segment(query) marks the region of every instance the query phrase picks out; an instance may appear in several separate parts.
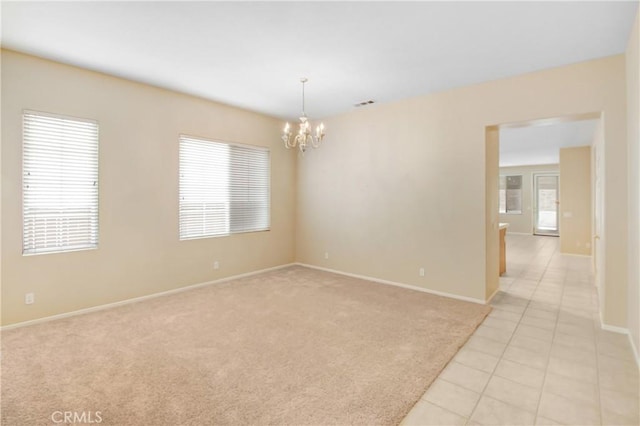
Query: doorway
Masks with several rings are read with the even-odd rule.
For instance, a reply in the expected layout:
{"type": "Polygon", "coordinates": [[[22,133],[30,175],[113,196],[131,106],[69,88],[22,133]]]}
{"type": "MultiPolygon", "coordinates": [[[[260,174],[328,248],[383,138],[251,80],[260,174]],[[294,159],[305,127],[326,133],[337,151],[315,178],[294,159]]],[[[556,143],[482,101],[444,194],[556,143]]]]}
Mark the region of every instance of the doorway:
{"type": "MultiPolygon", "coordinates": [[[[488,301],[499,289],[499,228],[500,222],[508,222],[507,234],[530,234],[560,236],[560,228],[564,228],[560,240],[569,238],[571,227],[567,228],[567,223],[559,224],[566,218],[571,218],[575,211],[571,210],[560,213],[559,186],[559,156],[561,148],[596,146],[595,157],[601,157],[604,152],[601,148],[604,143],[601,113],[594,112],[560,117],[542,118],[524,121],[486,125],[485,130],[485,226],[486,267],[485,296],[488,301]],[[501,197],[500,175],[507,175],[507,167],[510,175],[523,175],[522,195],[523,205],[520,213],[505,217],[500,215],[501,197]],[[539,174],[537,186],[534,181],[533,174],[539,174]],[[552,179],[543,179],[543,175],[553,175],[552,179]],[[550,166],[557,164],[556,169],[550,166]],[[523,170],[512,170],[517,167],[523,170]]],[[[597,282],[601,282],[604,269],[604,229],[598,226],[603,217],[602,210],[598,210],[598,204],[602,204],[603,193],[602,170],[604,162],[599,158],[595,158],[595,179],[591,177],[593,203],[591,213],[595,211],[595,224],[589,218],[595,232],[594,241],[585,243],[587,248],[593,247],[597,282]]],[[[507,240],[506,257],[509,270],[509,244],[507,240]]],[[[570,181],[563,179],[564,184],[570,181]]],[[[563,208],[567,210],[568,203],[563,208]]],[[[572,254],[571,249],[566,252],[572,254]]]]}
{"type": "Polygon", "coordinates": [[[533,175],[533,187],[534,226],[533,235],[559,236],[559,174],[555,173],[537,173],[533,175]]]}

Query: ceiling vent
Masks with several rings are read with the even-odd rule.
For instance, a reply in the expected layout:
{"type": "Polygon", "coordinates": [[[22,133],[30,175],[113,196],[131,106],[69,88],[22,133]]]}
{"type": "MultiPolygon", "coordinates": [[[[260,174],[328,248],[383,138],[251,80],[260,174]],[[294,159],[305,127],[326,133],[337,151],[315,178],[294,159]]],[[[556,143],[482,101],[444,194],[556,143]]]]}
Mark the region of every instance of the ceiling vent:
{"type": "Polygon", "coordinates": [[[360,107],[365,106],[371,104],[375,103],[374,102],[373,100],[369,100],[365,101],[354,104],[355,107],[360,107]]]}

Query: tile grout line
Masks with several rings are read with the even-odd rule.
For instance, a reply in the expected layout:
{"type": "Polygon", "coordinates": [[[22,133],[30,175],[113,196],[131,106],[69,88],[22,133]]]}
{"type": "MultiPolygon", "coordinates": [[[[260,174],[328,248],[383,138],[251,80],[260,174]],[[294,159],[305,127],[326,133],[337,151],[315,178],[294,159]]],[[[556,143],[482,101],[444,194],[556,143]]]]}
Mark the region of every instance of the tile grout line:
{"type": "MultiPolygon", "coordinates": [[[[424,399],[423,399],[427,392],[425,392],[425,393],[418,401],[407,415],[405,418],[408,416],[418,403],[422,401],[435,406],[450,413],[463,418],[465,419],[465,425],[467,420],[467,416],[465,416],[459,413],[455,412],[448,408],[442,406],[434,402],[424,399]]],[[[436,380],[442,380],[447,382],[448,383],[456,385],[456,384],[450,382],[443,379],[439,379],[437,376],[436,380]]]]}
{"type": "MultiPolygon", "coordinates": [[[[598,326],[596,322],[591,317],[594,333],[595,356],[596,362],[596,380],[598,396],[598,400],[599,406],[598,413],[600,420],[600,425],[604,424],[603,415],[603,410],[602,395],[600,381],[600,367],[599,344],[599,337],[597,336],[596,329],[598,326]]],[[[600,308],[600,303],[599,296],[596,290],[595,296],[597,301],[596,307],[596,311],[599,312],[600,308]]]]}
{"type": "MultiPolygon", "coordinates": [[[[536,408],[536,423],[539,416],[540,405],[544,391],[544,388],[547,380],[548,370],[550,360],[557,329],[560,316],[560,312],[562,311],[562,300],[564,295],[566,282],[567,276],[566,278],[567,271],[565,271],[565,275],[563,280],[558,311],[556,317],[555,325],[554,326],[552,335],[551,346],[549,352],[547,356],[547,360],[544,371],[544,375],[536,408]]],[[[557,247],[552,254],[551,259],[557,252],[557,247]]],[[[547,267],[548,270],[548,264],[547,267]]]]}
{"type": "Polygon", "coordinates": [[[616,350],[617,340],[610,340],[608,333],[600,334],[595,313],[598,309],[598,296],[592,292],[593,280],[586,262],[567,259],[559,251],[559,247],[548,238],[536,244],[518,244],[522,251],[515,259],[514,267],[509,269],[514,275],[501,280],[500,296],[491,304],[496,310],[490,325],[482,324],[485,335],[476,334],[477,340],[471,340],[475,346],[466,346],[468,359],[457,361],[459,370],[448,379],[438,377],[448,385],[479,399],[465,407],[466,415],[456,412],[465,405],[448,404],[453,408],[446,408],[425,400],[445,413],[455,414],[461,422],[468,425],[485,420],[504,424],[513,423],[519,414],[533,417],[532,424],[542,415],[541,404],[544,393],[546,403],[558,397],[577,404],[575,413],[568,414],[559,400],[551,407],[546,404],[545,417],[550,421],[560,418],[580,419],[585,415],[594,425],[601,424],[604,418],[603,388],[601,389],[603,369],[607,360],[623,361],[626,354],[616,350]],[[580,367],[567,376],[559,369],[560,376],[556,376],[549,369],[552,357],[571,366],[577,354],[581,365],[592,370],[581,373],[580,367]],[[503,403],[505,413],[495,418],[496,413],[486,412],[487,407],[503,403]],[[591,397],[585,396],[580,383],[596,388],[591,397]],[[498,375],[498,365],[509,361],[509,371],[498,375]],[[538,347],[543,343],[549,348],[546,356],[539,356],[538,347]],[[508,348],[513,348],[515,361],[508,360],[505,355],[508,348]],[[560,387],[546,391],[546,384],[554,384],[555,376],[560,387]],[[488,389],[496,390],[495,383],[502,384],[498,392],[488,396],[488,389]],[[596,380],[586,381],[587,375],[597,374],[596,380]],[[529,404],[524,404],[525,399],[516,397],[522,392],[529,404]],[[532,393],[539,389],[538,401],[532,393]],[[519,371],[528,368],[530,373],[519,371]],[[589,350],[584,357],[580,353],[589,350]],[[570,384],[572,389],[563,389],[570,384]],[[522,329],[523,333],[514,334],[522,329]],[[495,382],[496,376],[501,382],[495,382]]]}
{"type": "MultiPolygon", "coordinates": [[[[487,388],[489,383],[494,376],[496,370],[499,363],[502,361],[504,354],[509,346],[517,329],[521,323],[523,317],[526,311],[529,307],[531,300],[532,299],[528,298],[525,308],[522,312],[516,326],[512,332],[510,337],[506,344],[504,349],[501,354],[488,379],[480,394],[480,396],[473,409],[465,424],[468,425],[471,418],[475,412],[482,397],[485,396],[485,392],[487,388]]],[[[544,272],[538,280],[536,286],[536,290],[538,286],[544,274],[544,272]]],[[[534,425],[537,418],[537,409],[534,418],[534,425]]],[[[544,246],[536,252],[536,254],[540,252],[544,246]]],[[[549,264],[547,262],[547,267],[545,267],[545,272],[549,264]]],[[[504,403],[504,401],[497,400],[499,401],[504,403]]],[[[534,290],[531,295],[536,291],[534,290]]],[[[517,407],[517,408],[521,409],[523,408],[517,407]]],[[[538,403],[539,406],[539,400],[538,403]]]]}

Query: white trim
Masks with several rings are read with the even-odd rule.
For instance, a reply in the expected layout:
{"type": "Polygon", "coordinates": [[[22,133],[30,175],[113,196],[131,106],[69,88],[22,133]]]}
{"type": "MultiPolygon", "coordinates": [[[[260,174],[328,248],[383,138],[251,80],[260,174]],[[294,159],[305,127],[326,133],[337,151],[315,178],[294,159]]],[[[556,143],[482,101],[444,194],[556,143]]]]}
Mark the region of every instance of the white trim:
{"type": "Polygon", "coordinates": [[[0,327],[0,331],[4,331],[56,320],[99,311],[120,306],[126,305],[160,297],[178,293],[214,284],[217,284],[266,272],[283,268],[294,265],[296,263],[289,263],[281,265],[227,277],[215,280],[199,283],[165,291],[137,297],[111,303],[91,307],[45,317],[29,320],[0,327]]]}
{"type": "Polygon", "coordinates": [[[484,305],[488,303],[483,300],[439,291],[438,291],[407,284],[390,281],[368,276],[345,272],[328,268],[298,262],[294,264],[301,266],[324,271],[338,274],[351,277],[370,281],[383,284],[395,286],[408,289],[460,300],[484,305]]]}
{"type": "Polygon", "coordinates": [[[628,335],[629,334],[627,329],[622,327],[614,326],[602,323],[601,324],[601,329],[607,331],[628,335]]]}
{"type": "Polygon", "coordinates": [[[590,258],[593,256],[591,255],[579,254],[567,253],[561,252],[559,253],[565,256],[579,257],[586,258],[590,258]]]}
{"type": "Polygon", "coordinates": [[[621,334],[627,335],[632,352],[637,365],[640,370],[640,355],[638,349],[636,347],[631,335],[631,334],[627,328],[609,325],[604,323],[602,317],[602,313],[600,310],[599,315],[600,325],[602,330],[613,332],[621,334]]]}
{"type": "Polygon", "coordinates": [[[601,309],[599,309],[599,316],[600,326],[602,330],[618,333],[623,334],[629,334],[628,329],[621,327],[609,325],[604,323],[604,322],[601,309]]]}
{"type": "Polygon", "coordinates": [[[498,284],[498,287],[496,289],[486,301],[485,304],[489,305],[494,297],[497,295],[500,290],[500,286],[498,284]]]}
{"type": "Polygon", "coordinates": [[[630,344],[636,363],[640,370],[640,354],[637,347],[636,347],[630,332],[627,333],[630,344]]]}
{"type": "Polygon", "coordinates": [[[534,234],[530,233],[522,232],[517,232],[507,231],[507,235],[524,235],[531,236],[534,234]]]}

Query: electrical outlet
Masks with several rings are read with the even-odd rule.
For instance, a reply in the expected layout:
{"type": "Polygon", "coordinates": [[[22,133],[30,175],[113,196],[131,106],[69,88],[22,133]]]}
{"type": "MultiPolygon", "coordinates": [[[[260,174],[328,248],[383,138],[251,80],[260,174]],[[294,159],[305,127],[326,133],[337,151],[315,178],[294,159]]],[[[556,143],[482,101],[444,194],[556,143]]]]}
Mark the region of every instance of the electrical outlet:
{"type": "Polygon", "coordinates": [[[327,259],[329,259],[329,253],[327,252],[324,253],[324,258],[327,259]]]}
{"type": "Polygon", "coordinates": [[[218,270],[220,266],[218,261],[214,261],[213,268],[217,270],[217,268],[218,270]]]}
{"type": "Polygon", "coordinates": [[[25,304],[33,304],[35,301],[35,294],[31,292],[32,293],[26,293],[25,296],[25,304]]]}
{"type": "Polygon", "coordinates": [[[423,267],[419,269],[419,276],[424,277],[425,275],[425,270],[423,267]]]}

